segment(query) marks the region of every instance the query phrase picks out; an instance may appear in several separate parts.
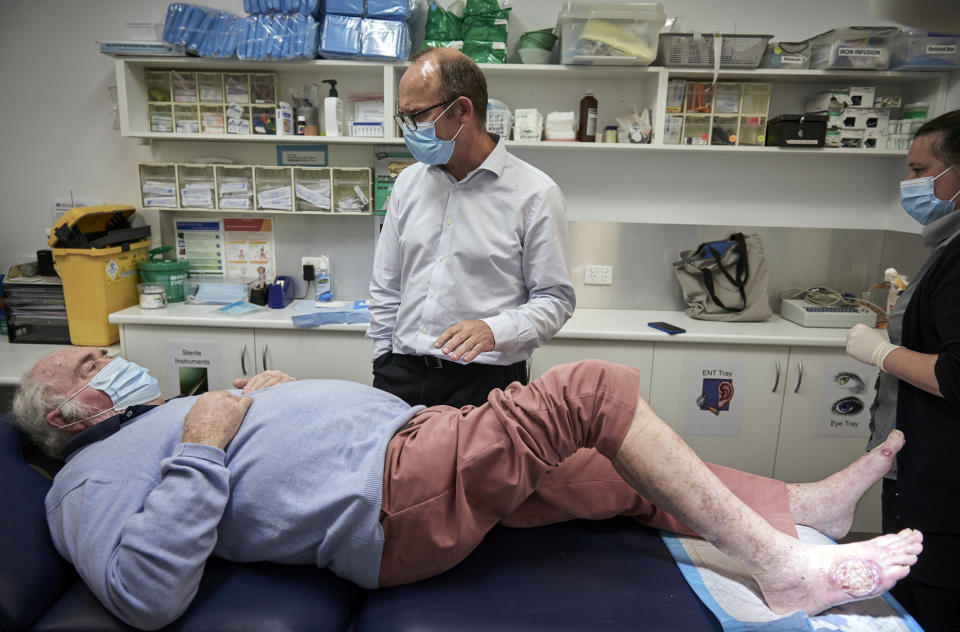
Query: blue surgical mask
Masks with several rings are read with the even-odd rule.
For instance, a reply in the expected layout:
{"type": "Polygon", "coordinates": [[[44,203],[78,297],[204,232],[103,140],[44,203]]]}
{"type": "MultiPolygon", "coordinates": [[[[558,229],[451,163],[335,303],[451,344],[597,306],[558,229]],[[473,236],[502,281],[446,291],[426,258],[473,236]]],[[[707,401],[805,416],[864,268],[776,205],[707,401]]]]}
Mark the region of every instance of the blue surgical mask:
{"type": "Polygon", "coordinates": [[[462,124],[452,139],[448,140],[439,139],[436,135],[435,122],[449,110],[453,105],[452,101],[435,120],[427,122],[417,122],[417,131],[412,131],[405,127],[403,129],[404,140],[413,157],[421,163],[429,165],[442,165],[447,163],[452,155],[455,145],[454,141],[462,129],[462,124]]]}
{"type": "Polygon", "coordinates": [[[101,390],[109,396],[113,405],[112,408],[102,410],[83,419],[74,421],[61,427],[65,428],[93,418],[111,410],[119,412],[131,406],[152,401],[162,396],[157,380],[150,375],[147,369],[120,357],[116,357],[105,366],[85,385],[62,401],[57,410],[87,388],[101,390]]]}
{"type": "Polygon", "coordinates": [[[941,200],[934,194],[934,181],[956,166],[954,165],[946,169],[935,177],[924,177],[901,181],[900,186],[901,205],[908,214],[921,224],[925,226],[948,214],[954,210],[956,198],[960,195],[960,190],[949,200],[941,200]]]}

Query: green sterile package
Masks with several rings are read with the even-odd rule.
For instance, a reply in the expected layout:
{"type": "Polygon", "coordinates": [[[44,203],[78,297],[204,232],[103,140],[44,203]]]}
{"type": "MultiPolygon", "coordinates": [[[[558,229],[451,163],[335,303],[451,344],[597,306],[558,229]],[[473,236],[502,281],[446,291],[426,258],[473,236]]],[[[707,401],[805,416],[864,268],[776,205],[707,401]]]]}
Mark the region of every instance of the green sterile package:
{"type": "Polygon", "coordinates": [[[463,40],[424,40],[421,47],[422,50],[437,48],[453,48],[461,51],[463,47],[463,40]]]}
{"type": "Polygon", "coordinates": [[[469,40],[465,40],[463,44],[462,52],[477,63],[505,63],[506,59],[506,44],[503,42],[493,42],[469,40]]]}
{"type": "Polygon", "coordinates": [[[437,2],[431,2],[428,12],[425,29],[425,40],[436,41],[445,41],[458,40],[462,39],[461,35],[462,29],[462,18],[440,6],[437,2]]]}
{"type": "Polygon", "coordinates": [[[499,23],[476,23],[470,24],[465,19],[463,30],[463,40],[470,40],[496,42],[507,42],[507,27],[506,20],[498,20],[499,23]]]}
{"type": "Polygon", "coordinates": [[[499,0],[466,0],[464,11],[465,16],[494,13],[498,12],[510,5],[509,1],[501,3],[499,0]]]}

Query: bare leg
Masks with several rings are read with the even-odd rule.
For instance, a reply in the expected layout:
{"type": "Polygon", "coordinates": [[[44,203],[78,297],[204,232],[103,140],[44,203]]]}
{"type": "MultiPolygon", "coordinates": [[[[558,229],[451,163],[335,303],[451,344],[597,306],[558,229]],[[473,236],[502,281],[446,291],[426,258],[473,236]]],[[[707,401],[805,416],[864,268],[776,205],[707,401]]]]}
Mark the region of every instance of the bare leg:
{"type": "Polygon", "coordinates": [[[835,539],[844,538],[852,524],[857,505],[864,494],[889,471],[897,454],[905,442],[903,433],[893,429],[884,442],[859,458],[849,466],[821,481],[813,483],[787,485],[791,512],[796,522],[813,528],[835,539]]]}
{"type": "Polygon", "coordinates": [[[631,426],[612,463],[628,483],[655,504],[676,516],[725,553],[745,565],[759,585],[769,607],[779,613],[801,610],[813,615],[840,603],[873,597],[886,591],[909,572],[922,548],[920,532],[906,530],[900,534],[882,536],[866,542],[837,546],[816,546],[803,543],[779,532],[730,492],[681,439],[640,400],[631,426]]]}

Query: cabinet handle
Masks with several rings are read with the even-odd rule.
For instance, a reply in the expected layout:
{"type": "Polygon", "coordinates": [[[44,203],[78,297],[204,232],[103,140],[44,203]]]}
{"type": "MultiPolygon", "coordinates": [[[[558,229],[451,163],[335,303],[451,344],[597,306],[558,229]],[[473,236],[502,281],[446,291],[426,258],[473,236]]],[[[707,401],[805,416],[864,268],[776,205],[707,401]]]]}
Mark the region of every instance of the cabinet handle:
{"type": "Polygon", "coordinates": [[[798,375],[797,382],[795,388],[793,392],[798,393],[800,387],[802,382],[803,376],[803,371],[802,362],[798,360],[797,362],[798,370],[798,375]]]}
{"type": "Polygon", "coordinates": [[[781,372],[781,366],[779,360],[777,360],[776,363],[775,383],[774,384],[771,392],[776,393],[779,383],[781,372]]]}
{"type": "Polygon", "coordinates": [[[268,345],[264,345],[264,347],[262,355],[262,366],[264,371],[268,370],[267,363],[267,357],[268,345]]]}
{"type": "Polygon", "coordinates": [[[241,351],[241,367],[242,375],[246,376],[247,372],[245,366],[245,356],[247,348],[247,344],[244,344],[241,351]]]}

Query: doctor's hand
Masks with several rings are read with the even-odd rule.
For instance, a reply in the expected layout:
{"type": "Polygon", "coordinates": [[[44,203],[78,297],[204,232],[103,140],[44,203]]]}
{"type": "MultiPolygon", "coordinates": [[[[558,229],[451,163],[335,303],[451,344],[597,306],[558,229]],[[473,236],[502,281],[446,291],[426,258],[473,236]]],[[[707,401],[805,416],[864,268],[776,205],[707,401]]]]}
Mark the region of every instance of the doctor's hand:
{"type": "Polygon", "coordinates": [[[487,324],[479,320],[464,320],[449,328],[435,341],[434,345],[437,349],[442,347],[442,352],[455,361],[462,359],[465,363],[473,360],[481,353],[494,350],[495,346],[495,341],[493,333],[487,324]]]}
{"type": "Polygon", "coordinates": [[[233,388],[242,389],[242,394],[247,394],[257,390],[264,389],[284,382],[295,381],[293,377],[280,370],[269,370],[260,373],[249,379],[243,378],[238,378],[233,381],[233,388]]]}
{"type": "Polygon", "coordinates": [[[860,323],[855,325],[847,332],[846,341],[846,353],[858,361],[876,366],[883,370],[883,363],[889,353],[900,347],[889,342],[886,330],[877,330],[860,323]]]}
{"type": "Polygon", "coordinates": [[[253,400],[248,397],[233,395],[226,391],[214,391],[201,394],[184,418],[182,439],[182,443],[190,443],[210,445],[224,450],[236,434],[253,400]]]}

